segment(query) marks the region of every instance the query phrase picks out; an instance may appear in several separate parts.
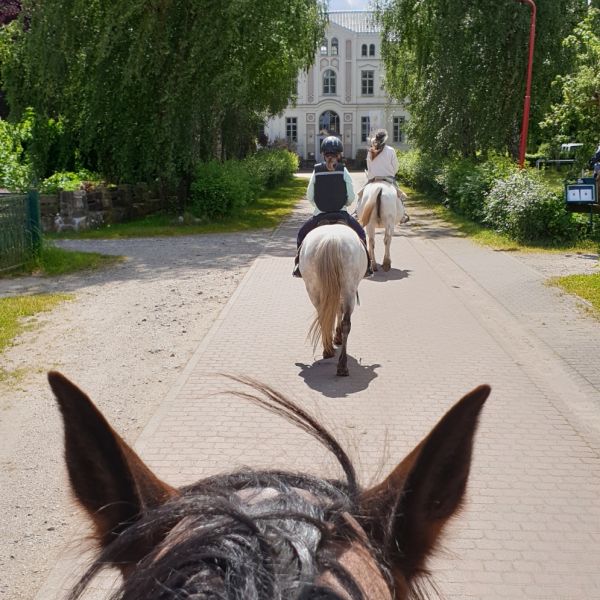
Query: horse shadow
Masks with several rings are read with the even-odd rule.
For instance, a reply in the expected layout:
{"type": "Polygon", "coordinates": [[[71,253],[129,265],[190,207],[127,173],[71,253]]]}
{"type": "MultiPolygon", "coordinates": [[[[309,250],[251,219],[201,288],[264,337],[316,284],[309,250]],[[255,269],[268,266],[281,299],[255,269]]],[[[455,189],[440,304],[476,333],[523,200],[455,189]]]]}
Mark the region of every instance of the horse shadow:
{"type": "Polygon", "coordinates": [[[408,269],[403,270],[401,269],[391,268],[386,272],[381,269],[375,272],[372,276],[366,280],[370,282],[375,282],[384,283],[388,281],[397,280],[401,280],[409,277],[412,271],[408,269]]]}
{"type": "Polygon", "coordinates": [[[320,392],[325,396],[332,398],[343,398],[366,389],[372,380],[378,376],[376,369],[382,366],[380,364],[366,365],[361,364],[353,357],[348,354],[348,368],[350,373],[349,377],[340,377],[336,375],[335,361],[337,357],[330,359],[319,359],[312,364],[294,363],[301,369],[298,374],[310,388],[320,392]]]}

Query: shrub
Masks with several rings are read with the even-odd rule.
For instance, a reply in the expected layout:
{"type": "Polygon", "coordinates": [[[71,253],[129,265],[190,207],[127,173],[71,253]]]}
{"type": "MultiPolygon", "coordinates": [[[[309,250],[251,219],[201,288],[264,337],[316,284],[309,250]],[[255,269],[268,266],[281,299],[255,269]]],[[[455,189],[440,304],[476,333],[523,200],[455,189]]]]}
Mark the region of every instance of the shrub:
{"type": "Polygon", "coordinates": [[[564,242],[571,241],[577,237],[577,226],[570,213],[566,212],[562,197],[551,189],[537,177],[524,170],[513,174],[507,178],[496,181],[485,201],[485,221],[497,231],[503,233],[520,242],[564,242]]]}
{"type": "Polygon", "coordinates": [[[280,183],[290,178],[298,168],[299,164],[299,159],[296,154],[285,149],[264,149],[243,161],[250,174],[259,182],[262,188],[271,188],[280,183]]]}
{"type": "Polygon", "coordinates": [[[62,190],[67,191],[73,191],[83,189],[86,182],[97,182],[100,180],[99,176],[89,171],[83,169],[77,172],[64,171],[58,172],[47,178],[40,184],[40,192],[44,194],[52,194],[57,193],[62,190]]]}
{"type": "Polygon", "coordinates": [[[487,195],[497,179],[504,177],[516,171],[516,164],[506,156],[493,155],[483,162],[477,162],[472,159],[459,159],[446,163],[437,179],[446,197],[445,204],[453,211],[477,222],[483,222],[485,200],[487,195]]]}
{"type": "Polygon", "coordinates": [[[241,208],[256,199],[258,193],[258,189],[243,161],[230,160],[224,162],[212,161],[199,164],[196,168],[191,188],[191,199],[190,210],[194,216],[207,218],[212,220],[223,218],[236,212],[241,208]]]}
{"type": "Polygon", "coordinates": [[[32,185],[33,178],[33,171],[31,163],[26,151],[26,146],[31,142],[33,122],[33,113],[29,108],[25,113],[21,122],[13,124],[0,119],[0,186],[15,191],[23,191],[32,185]]]}
{"type": "Polygon", "coordinates": [[[424,154],[418,150],[400,151],[398,149],[397,153],[399,165],[397,177],[400,182],[411,187],[424,191],[432,191],[438,194],[441,190],[436,178],[440,170],[439,162],[429,156],[424,154]]]}
{"type": "Polygon", "coordinates": [[[281,149],[260,150],[254,155],[241,161],[231,160],[223,162],[214,161],[198,164],[191,187],[190,212],[195,216],[214,220],[230,216],[257,199],[259,195],[264,189],[272,187],[290,178],[298,168],[299,160],[297,154],[281,149]]]}

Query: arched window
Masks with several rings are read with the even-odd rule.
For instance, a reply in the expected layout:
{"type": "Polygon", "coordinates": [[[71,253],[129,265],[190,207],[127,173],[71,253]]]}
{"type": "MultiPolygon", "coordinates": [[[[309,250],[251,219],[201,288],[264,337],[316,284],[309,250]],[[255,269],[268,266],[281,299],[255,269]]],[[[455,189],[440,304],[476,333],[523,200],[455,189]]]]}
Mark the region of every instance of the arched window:
{"type": "Polygon", "coordinates": [[[339,53],[338,39],[336,38],[332,38],[331,45],[331,55],[336,57],[339,53]]]}
{"type": "Polygon", "coordinates": [[[361,49],[361,56],[367,56],[367,46],[366,44],[362,44],[361,49]]]}
{"type": "Polygon", "coordinates": [[[375,44],[370,44],[369,49],[369,56],[375,56],[375,44]]]}
{"type": "Polygon", "coordinates": [[[323,77],[323,95],[329,95],[336,94],[336,74],[333,70],[329,69],[324,72],[323,77]]]}
{"type": "Polygon", "coordinates": [[[328,55],[328,41],[325,37],[321,42],[320,50],[320,54],[325,56],[328,55]]]}
{"type": "Polygon", "coordinates": [[[340,133],[340,126],[339,115],[333,111],[328,110],[322,113],[319,119],[319,130],[322,135],[331,135],[340,133]]]}

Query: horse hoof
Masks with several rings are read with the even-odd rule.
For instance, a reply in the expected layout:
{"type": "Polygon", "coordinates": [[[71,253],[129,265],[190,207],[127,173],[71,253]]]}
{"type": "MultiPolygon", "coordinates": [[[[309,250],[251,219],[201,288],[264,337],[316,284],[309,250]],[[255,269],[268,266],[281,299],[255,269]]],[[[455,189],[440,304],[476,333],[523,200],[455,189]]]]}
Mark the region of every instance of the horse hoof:
{"type": "Polygon", "coordinates": [[[378,271],[378,267],[376,263],[372,263],[372,268],[373,272],[377,272],[378,271]]]}
{"type": "Polygon", "coordinates": [[[337,371],[337,376],[349,376],[349,370],[346,368],[338,368],[337,371]]]}
{"type": "Polygon", "coordinates": [[[390,270],[391,266],[391,261],[384,261],[383,266],[382,264],[383,271],[387,272],[388,271],[390,270]]]}
{"type": "Polygon", "coordinates": [[[342,345],[343,341],[341,336],[339,337],[336,336],[333,341],[334,345],[338,346],[342,345]]]}
{"type": "Polygon", "coordinates": [[[331,358],[335,356],[335,351],[333,350],[329,351],[325,350],[323,352],[323,358],[326,359],[331,358]]]}

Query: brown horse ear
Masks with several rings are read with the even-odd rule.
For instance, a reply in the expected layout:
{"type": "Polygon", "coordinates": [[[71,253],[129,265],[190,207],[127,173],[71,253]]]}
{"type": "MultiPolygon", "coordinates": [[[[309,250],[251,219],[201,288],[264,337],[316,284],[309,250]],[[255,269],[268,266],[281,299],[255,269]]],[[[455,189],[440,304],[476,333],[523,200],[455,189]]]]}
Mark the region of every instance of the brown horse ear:
{"type": "Polygon", "coordinates": [[[159,505],[177,492],[158,479],[135,453],[111,427],[100,412],[83,392],[58,372],[49,372],[48,379],[59,405],[63,417],[65,434],[65,456],[69,477],[74,494],[92,519],[101,545],[105,546],[147,508],[159,505]]]}
{"type": "Polygon", "coordinates": [[[393,572],[399,589],[405,587],[415,575],[424,572],[426,559],[435,547],[445,523],[460,507],[464,496],[470,468],[473,442],[480,412],[490,392],[489,386],[482,385],[463,397],[440,421],[425,439],[410,453],[382,483],[365,492],[361,499],[364,526],[377,548],[383,548],[393,572]]]}

